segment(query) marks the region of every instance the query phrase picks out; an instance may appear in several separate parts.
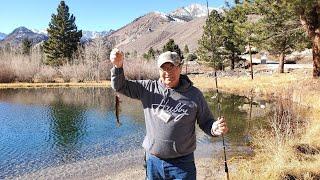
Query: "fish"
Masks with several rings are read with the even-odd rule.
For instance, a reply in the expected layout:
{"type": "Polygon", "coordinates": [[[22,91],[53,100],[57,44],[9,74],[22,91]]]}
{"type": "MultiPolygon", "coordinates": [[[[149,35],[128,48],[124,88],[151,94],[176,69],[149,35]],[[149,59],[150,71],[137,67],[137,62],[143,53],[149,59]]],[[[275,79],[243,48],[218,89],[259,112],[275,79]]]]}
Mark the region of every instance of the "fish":
{"type": "Polygon", "coordinates": [[[115,97],[115,113],[116,117],[117,127],[120,127],[121,126],[120,117],[119,119],[120,109],[120,99],[118,94],[116,94],[115,97]]]}

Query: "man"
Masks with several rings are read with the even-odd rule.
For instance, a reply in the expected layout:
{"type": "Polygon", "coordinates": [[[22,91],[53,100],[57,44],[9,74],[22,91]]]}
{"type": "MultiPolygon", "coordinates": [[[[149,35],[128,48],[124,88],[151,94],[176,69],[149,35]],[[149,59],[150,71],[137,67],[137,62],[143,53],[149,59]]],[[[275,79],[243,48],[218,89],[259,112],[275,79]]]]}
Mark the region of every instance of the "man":
{"type": "Polygon", "coordinates": [[[132,98],[141,100],[144,109],[146,129],[146,135],[143,142],[143,146],[147,153],[147,179],[196,179],[196,170],[193,153],[196,148],[195,122],[197,122],[202,130],[207,134],[211,136],[218,136],[226,133],[228,129],[223,117],[215,121],[211,112],[200,90],[193,86],[192,83],[186,75],[181,75],[182,67],[183,63],[177,53],[169,51],[161,54],[157,61],[160,76],[159,80],[126,80],[124,75],[123,64],[123,53],[117,49],[113,49],[110,55],[110,59],[114,66],[111,70],[111,78],[112,88],[121,93],[132,98]]]}

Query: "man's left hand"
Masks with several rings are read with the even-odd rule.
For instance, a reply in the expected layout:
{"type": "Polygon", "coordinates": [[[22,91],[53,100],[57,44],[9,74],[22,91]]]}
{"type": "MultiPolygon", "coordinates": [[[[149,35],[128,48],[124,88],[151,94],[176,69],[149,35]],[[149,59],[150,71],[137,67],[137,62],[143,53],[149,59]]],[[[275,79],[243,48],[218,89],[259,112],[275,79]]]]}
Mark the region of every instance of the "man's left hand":
{"type": "Polygon", "coordinates": [[[226,134],[228,132],[228,128],[224,118],[223,116],[221,117],[219,117],[217,121],[216,121],[212,124],[211,133],[214,136],[219,136],[223,134],[226,134]]]}

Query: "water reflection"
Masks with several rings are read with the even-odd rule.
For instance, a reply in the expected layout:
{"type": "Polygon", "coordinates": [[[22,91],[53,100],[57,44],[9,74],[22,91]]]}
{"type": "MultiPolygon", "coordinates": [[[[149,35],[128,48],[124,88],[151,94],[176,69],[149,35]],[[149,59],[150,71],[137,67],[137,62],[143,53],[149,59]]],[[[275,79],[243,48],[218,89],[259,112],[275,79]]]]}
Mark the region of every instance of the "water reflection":
{"type": "Polygon", "coordinates": [[[72,105],[81,106],[87,108],[94,108],[102,112],[113,107],[114,99],[110,98],[114,93],[112,89],[108,88],[97,88],[91,87],[93,88],[64,88],[42,89],[4,89],[0,90],[0,101],[4,102],[8,102],[17,104],[36,105],[50,105],[54,104],[58,101],[64,104],[68,105],[72,105]]]}
{"type": "Polygon", "coordinates": [[[234,145],[242,145],[247,144],[250,139],[250,129],[253,127],[262,123],[261,119],[265,119],[269,114],[271,107],[267,105],[266,101],[258,99],[254,99],[254,96],[248,97],[240,96],[232,94],[228,94],[220,93],[219,96],[214,92],[205,93],[205,97],[210,107],[213,112],[215,117],[217,117],[219,113],[218,110],[219,105],[217,100],[220,98],[221,115],[225,117],[228,123],[229,131],[226,137],[228,141],[228,143],[232,143],[234,145]],[[261,109],[260,105],[260,101],[263,102],[263,109],[261,109]]]}
{"type": "Polygon", "coordinates": [[[0,90],[0,179],[13,177],[49,167],[53,167],[72,162],[103,156],[107,156],[122,152],[127,152],[132,149],[139,149],[143,140],[144,128],[142,109],[133,107],[141,107],[139,102],[121,97],[125,103],[121,104],[122,111],[120,115],[123,126],[117,127],[114,112],[114,92],[109,88],[68,88],[64,89],[10,89],[0,90]]]}
{"type": "Polygon", "coordinates": [[[242,142],[243,139],[242,139],[245,134],[246,126],[246,119],[247,115],[248,115],[246,111],[239,108],[240,107],[241,107],[245,104],[247,99],[244,97],[231,94],[221,94],[220,92],[219,97],[218,97],[215,92],[211,92],[211,93],[204,94],[210,107],[213,112],[215,117],[217,117],[219,113],[218,110],[218,99],[220,98],[221,110],[221,115],[225,117],[227,121],[230,130],[227,136],[229,141],[232,141],[233,143],[238,142],[242,142]],[[211,97],[215,97],[216,98],[211,98],[211,97]]]}
{"type": "Polygon", "coordinates": [[[58,99],[56,103],[52,104],[50,108],[51,112],[50,131],[52,132],[49,132],[51,139],[53,147],[57,152],[57,154],[63,162],[73,161],[80,157],[78,150],[81,146],[81,140],[85,134],[86,126],[85,128],[86,120],[84,117],[85,108],[81,106],[73,105],[67,105],[60,100],[62,99],[58,99]]]}

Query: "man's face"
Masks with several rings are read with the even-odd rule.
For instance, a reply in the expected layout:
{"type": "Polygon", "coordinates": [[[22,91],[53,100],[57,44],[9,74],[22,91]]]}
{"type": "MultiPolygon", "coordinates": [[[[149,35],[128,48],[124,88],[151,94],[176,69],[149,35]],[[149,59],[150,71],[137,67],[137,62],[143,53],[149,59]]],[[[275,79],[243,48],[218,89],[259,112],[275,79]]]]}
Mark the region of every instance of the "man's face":
{"type": "Polygon", "coordinates": [[[160,79],[166,86],[170,88],[174,88],[174,87],[178,86],[179,82],[180,75],[182,68],[181,70],[181,66],[176,66],[173,64],[168,62],[161,65],[159,72],[160,74],[160,79]]]}

